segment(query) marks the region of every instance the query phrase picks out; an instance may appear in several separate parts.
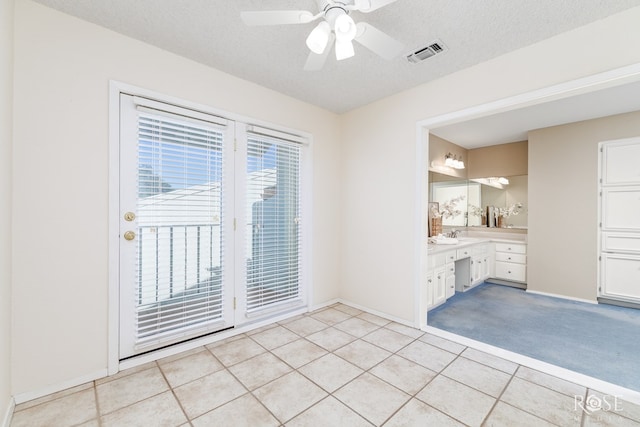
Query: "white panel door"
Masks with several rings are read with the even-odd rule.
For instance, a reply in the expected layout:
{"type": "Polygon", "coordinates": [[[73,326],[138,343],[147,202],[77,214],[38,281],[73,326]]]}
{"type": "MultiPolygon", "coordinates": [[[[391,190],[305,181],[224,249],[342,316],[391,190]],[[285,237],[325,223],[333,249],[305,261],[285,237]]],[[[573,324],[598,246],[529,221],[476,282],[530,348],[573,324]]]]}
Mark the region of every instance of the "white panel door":
{"type": "Polygon", "coordinates": [[[625,185],[640,184],[640,169],[639,165],[640,153],[640,138],[630,138],[630,139],[618,141],[614,143],[610,143],[604,146],[603,155],[604,160],[602,180],[604,185],[625,185]]]}
{"type": "Polygon", "coordinates": [[[606,253],[603,256],[602,281],[601,279],[602,289],[601,294],[602,296],[631,301],[636,301],[640,300],[640,255],[630,255],[606,253]]]}
{"type": "Polygon", "coordinates": [[[603,231],[617,230],[622,231],[633,231],[640,232],[640,186],[633,186],[631,187],[611,187],[603,189],[602,203],[603,231]]]}

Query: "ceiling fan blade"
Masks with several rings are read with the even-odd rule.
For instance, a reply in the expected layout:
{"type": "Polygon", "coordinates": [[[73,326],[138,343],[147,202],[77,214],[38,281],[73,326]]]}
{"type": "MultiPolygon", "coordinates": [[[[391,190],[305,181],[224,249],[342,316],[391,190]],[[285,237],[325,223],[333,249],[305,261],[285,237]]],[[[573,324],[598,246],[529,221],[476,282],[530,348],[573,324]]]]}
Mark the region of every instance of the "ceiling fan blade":
{"type": "Polygon", "coordinates": [[[404,49],[404,45],[371,25],[364,22],[359,22],[357,25],[357,34],[355,40],[373,52],[385,59],[390,60],[401,54],[404,49]]]}
{"type": "Polygon", "coordinates": [[[393,3],[398,0],[355,0],[355,5],[357,9],[362,12],[367,13],[371,12],[387,5],[393,3]]]}
{"type": "Polygon", "coordinates": [[[318,71],[322,69],[332,49],[334,43],[335,37],[332,33],[325,49],[322,54],[317,54],[313,52],[309,54],[306,62],[304,68],[305,71],[318,71]]]}
{"type": "Polygon", "coordinates": [[[302,10],[275,10],[273,11],[247,11],[241,12],[241,18],[246,25],[251,26],[271,25],[294,24],[304,24],[312,21],[317,18],[310,12],[302,10]]]}

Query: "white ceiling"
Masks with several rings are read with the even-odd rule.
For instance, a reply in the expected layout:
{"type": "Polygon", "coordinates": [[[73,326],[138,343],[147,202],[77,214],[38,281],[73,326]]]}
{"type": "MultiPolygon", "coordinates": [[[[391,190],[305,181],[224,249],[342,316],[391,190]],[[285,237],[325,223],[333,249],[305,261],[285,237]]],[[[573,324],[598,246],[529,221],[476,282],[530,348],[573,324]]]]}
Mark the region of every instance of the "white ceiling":
{"type": "Polygon", "coordinates": [[[291,9],[304,9],[316,12],[316,0],[35,0],[43,4],[253,82],[337,113],[341,113],[561,33],[638,5],[639,0],[400,0],[368,14],[352,12],[356,22],[364,20],[405,44],[407,54],[437,39],[441,40],[449,50],[418,64],[409,64],[404,55],[388,62],[361,46],[356,44],[356,56],[338,63],[332,55],[322,71],[310,72],[302,70],[308,54],[305,39],[315,24],[262,27],[247,27],[240,20],[240,11],[291,9]]]}
{"type": "Polygon", "coordinates": [[[430,133],[452,142],[467,149],[526,140],[528,131],[553,126],[635,111],[640,111],[640,81],[636,81],[564,98],[515,109],[475,119],[466,120],[453,124],[430,129],[430,133]]]}

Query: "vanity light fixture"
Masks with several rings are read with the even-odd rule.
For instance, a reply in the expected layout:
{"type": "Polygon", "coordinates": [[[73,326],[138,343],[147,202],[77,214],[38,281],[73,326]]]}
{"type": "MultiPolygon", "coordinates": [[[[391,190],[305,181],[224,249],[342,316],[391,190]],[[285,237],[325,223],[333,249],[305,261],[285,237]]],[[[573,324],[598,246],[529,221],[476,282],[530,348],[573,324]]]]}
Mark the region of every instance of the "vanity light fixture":
{"type": "Polygon", "coordinates": [[[465,167],[464,163],[462,160],[458,160],[457,156],[452,154],[453,153],[449,153],[445,155],[445,166],[447,166],[456,169],[464,169],[465,167]]]}

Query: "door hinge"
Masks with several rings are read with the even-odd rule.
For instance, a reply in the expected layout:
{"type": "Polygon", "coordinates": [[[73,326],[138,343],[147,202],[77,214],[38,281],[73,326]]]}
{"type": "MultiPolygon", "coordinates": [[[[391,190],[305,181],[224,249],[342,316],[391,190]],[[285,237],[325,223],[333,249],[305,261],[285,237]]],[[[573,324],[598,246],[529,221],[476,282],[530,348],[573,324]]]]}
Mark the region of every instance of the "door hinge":
{"type": "Polygon", "coordinates": [[[234,148],[234,152],[237,151],[237,139],[234,138],[234,142],[233,146],[234,148]]]}
{"type": "Polygon", "coordinates": [[[602,256],[599,256],[599,261],[602,261],[602,256]]]}
{"type": "Polygon", "coordinates": [[[235,310],[237,306],[236,301],[236,297],[234,297],[233,300],[233,309],[235,310]]]}
{"type": "Polygon", "coordinates": [[[233,223],[233,227],[234,231],[236,231],[237,225],[237,220],[238,219],[234,218],[233,223]]]}

